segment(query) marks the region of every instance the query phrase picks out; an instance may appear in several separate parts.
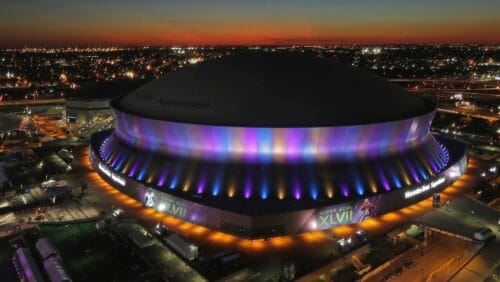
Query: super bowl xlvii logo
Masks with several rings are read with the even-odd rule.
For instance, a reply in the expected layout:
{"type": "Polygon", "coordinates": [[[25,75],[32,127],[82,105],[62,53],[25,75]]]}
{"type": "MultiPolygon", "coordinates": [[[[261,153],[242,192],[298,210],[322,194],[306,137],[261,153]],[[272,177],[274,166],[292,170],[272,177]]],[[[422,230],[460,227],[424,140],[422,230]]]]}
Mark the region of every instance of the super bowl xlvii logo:
{"type": "Polygon", "coordinates": [[[145,206],[150,207],[150,208],[154,207],[155,201],[155,193],[153,189],[149,188],[146,193],[145,196],[144,202],[145,206]]]}
{"type": "Polygon", "coordinates": [[[144,204],[146,207],[153,208],[160,212],[169,214],[181,218],[185,218],[187,213],[187,209],[185,205],[173,199],[166,195],[156,194],[155,189],[149,188],[146,192],[144,198],[144,204]]]}
{"type": "Polygon", "coordinates": [[[353,214],[353,207],[346,205],[344,206],[336,206],[325,209],[320,211],[318,215],[320,222],[318,228],[323,229],[331,227],[340,225],[349,224],[352,222],[353,214]]]}

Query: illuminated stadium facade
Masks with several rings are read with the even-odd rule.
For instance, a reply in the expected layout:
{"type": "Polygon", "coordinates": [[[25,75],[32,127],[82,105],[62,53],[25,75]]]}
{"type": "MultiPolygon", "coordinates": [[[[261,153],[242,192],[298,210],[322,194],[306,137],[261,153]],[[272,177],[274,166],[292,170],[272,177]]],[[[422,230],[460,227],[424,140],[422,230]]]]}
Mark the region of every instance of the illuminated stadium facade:
{"type": "Polygon", "coordinates": [[[187,67],[145,85],[110,103],[117,124],[114,130],[94,134],[91,141],[91,162],[96,171],[111,184],[130,196],[157,210],[196,224],[250,238],[258,238],[297,233],[349,224],[404,207],[428,197],[450,184],[464,172],[467,164],[465,147],[456,141],[434,136],[428,131],[436,109],[433,103],[414,96],[378,77],[365,72],[354,70],[307,55],[281,54],[248,54],[227,57],[187,67]]]}

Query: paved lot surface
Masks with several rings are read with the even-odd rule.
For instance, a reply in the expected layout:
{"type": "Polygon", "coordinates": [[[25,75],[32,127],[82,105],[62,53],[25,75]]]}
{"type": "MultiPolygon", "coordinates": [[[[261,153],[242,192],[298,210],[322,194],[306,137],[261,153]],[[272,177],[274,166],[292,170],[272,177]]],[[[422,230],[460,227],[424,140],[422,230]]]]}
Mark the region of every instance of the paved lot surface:
{"type": "Polygon", "coordinates": [[[428,276],[450,260],[462,254],[470,247],[470,243],[463,241],[459,239],[451,238],[445,235],[435,234],[435,238],[431,239],[430,244],[425,248],[423,252],[417,251],[401,260],[400,264],[396,264],[391,270],[393,271],[398,267],[400,267],[405,260],[412,260],[416,263],[414,266],[404,271],[400,276],[396,276],[393,281],[403,282],[408,281],[425,281],[428,276]]]}
{"type": "Polygon", "coordinates": [[[99,216],[98,210],[91,206],[84,203],[76,202],[71,202],[64,205],[59,206],[49,207],[40,211],[36,209],[32,209],[21,211],[16,213],[17,220],[24,222],[60,222],[73,221],[96,218],[99,216]]]}
{"type": "MultiPolygon", "coordinates": [[[[474,199],[464,196],[452,200],[450,204],[435,210],[421,217],[418,221],[466,237],[473,238],[474,230],[481,227],[489,227],[496,235],[495,240],[486,243],[484,247],[464,266],[461,269],[456,276],[452,277],[451,281],[481,281],[486,278],[488,274],[494,270],[496,264],[500,262],[500,225],[498,224],[500,219],[500,212],[483,204],[474,199]]],[[[443,250],[442,255],[446,256],[454,250],[447,251],[443,250]]],[[[428,261],[433,262],[434,258],[428,261]]],[[[466,261],[465,257],[462,262],[466,261]]]]}

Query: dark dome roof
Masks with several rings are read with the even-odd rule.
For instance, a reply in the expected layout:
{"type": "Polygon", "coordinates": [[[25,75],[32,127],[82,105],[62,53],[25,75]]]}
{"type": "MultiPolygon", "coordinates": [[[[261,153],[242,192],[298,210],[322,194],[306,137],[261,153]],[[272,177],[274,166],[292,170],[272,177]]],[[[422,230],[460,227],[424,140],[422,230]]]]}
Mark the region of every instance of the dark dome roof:
{"type": "Polygon", "coordinates": [[[162,120],[200,124],[272,127],[330,126],[375,123],[403,119],[421,115],[434,110],[435,106],[430,102],[409,94],[401,88],[371,73],[354,69],[313,56],[293,53],[254,53],[225,57],[200,63],[172,72],[157,80],[152,81],[126,95],[114,100],[111,105],[118,110],[137,115],[162,120]]]}

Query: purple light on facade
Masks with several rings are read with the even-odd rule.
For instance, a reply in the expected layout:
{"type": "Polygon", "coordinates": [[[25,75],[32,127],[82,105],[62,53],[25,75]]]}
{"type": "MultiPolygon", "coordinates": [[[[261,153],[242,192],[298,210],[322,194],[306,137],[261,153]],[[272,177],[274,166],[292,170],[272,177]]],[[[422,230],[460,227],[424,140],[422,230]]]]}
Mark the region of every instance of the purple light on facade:
{"type": "Polygon", "coordinates": [[[122,152],[121,157],[120,155],[119,160],[115,169],[117,171],[119,171],[123,166],[129,155],[129,150],[125,150],[127,151],[122,152]]]}
{"type": "Polygon", "coordinates": [[[249,189],[245,189],[244,196],[246,199],[250,198],[251,196],[251,190],[249,189]]]}
{"type": "Polygon", "coordinates": [[[418,159],[417,158],[416,162],[422,169],[425,175],[425,178],[428,178],[428,175],[432,175],[433,174],[432,170],[430,166],[430,161],[426,161],[424,155],[423,157],[423,153],[419,151],[417,151],[417,155],[418,159]]]}
{"type": "Polygon", "coordinates": [[[141,148],[175,155],[222,160],[260,161],[265,160],[293,162],[293,161],[337,159],[354,159],[360,156],[368,156],[372,157],[388,153],[392,149],[405,150],[415,146],[417,142],[426,140],[427,131],[416,125],[425,124],[432,119],[434,112],[418,117],[404,120],[374,124],[330,127],[275,128],[238,127],[189,124],[149,119],[121,112],[114,110],[117,120],[116,137],[129,144],[141,148]],[[377,133],[381,131],[392,133],[383,135],[377,133]]]}
{"type": "Polygon", "coordinates": [[[247,172],[245,177],[244,190],[244,197],[247,199],[251,197],[252,193],[252,180],[251,176],[249,172],[247,172]]]}
{"type": "Polygon", "coordinates": [[[424,153],[424,156],[422,156],[423,160],[427,161],[427,162],[430,166],[433,174],[437,173],[439,170],[435,157],[432,153],[427,150],[426,150],[422,153],[424,153]]]}
{"type": "Polygon", "coordinates": [[[244,137],[243,144],[244,142],[243,149],[245,155],[245,159],[251,160],[255,160],[257,159],[259,155],[258,140],[258,128],[247,128],[243,130],[244,137]]]}
{"type": "MultiPolygon", "coordinates": [[[[108,160],[110,155],[114,148],[116,143],[115,142],[111,142],[113,141],[111,137],[107,138],[109,139],[105,139],[109,141],[105,144],[104,155],[103,153],[103,158],[106,162],[108,160]]],[[[112,134],[111,136],[113,136],[112,134]]]]}
{"type": "Polygon", "coordinates": [[[299,179],[296,177],[294,177],[293,180],[293,193],[296,200],[299,200],[301,197],[301,189],[299,179]]]}
{"type": "Polygon", "coordinates": [[[117,149],[116,151],[112,152],[113,153],[109,155],[111,156],[107,159],[107,163],[110,167],[113,164],[116,159],[117,156],[119,152],[118,151],[117,149]]]}
{"type": "Polygon", "coordinates": [[[421,160],[421,155],[418,151],[417,153],[418,159],[409,162],[416,168],[416,169],[421,179],[425,180],[429,178],[428,173],[424,164],[421,160]],[[420,158],[420,162],[419,160],[420,158]]]}
{"type": "Polygon", "coordinates": [[[308,133],[306,129],[302,128],[285,128],[286,140],[286,147],[285,154],[287,158],[292,160],[296,160],[300,158],[302,154],[304,149],[308,144],[307,140],[303,140],[308,137],[308,133]]]}
{"type": "Polygon", "coordinates": [[[197,192],[198,194],[202,194],[204,192],[206,185],[206,172],[204,172],[200,178],[198,182],[197,188],[197,192]]]}
{"type": "Polygon", "coordinates": [[[341,186],[341,190],[342,194],[344,197],[348,197],[349,195],[349,188],[347,184],[348,183],[342,183],[341,186]]]}
{"type": "Polygon", "coordinates": [[[106,146],[106,147],[103,151],[105,152],[102,155],[104,160],[106,160],[107,161],[112,150],[113,146],[106,146]]]}
{"type": "Polygon", "coordinates": [[[382,185],[385,190],[388,191],[390,190],[390,186],[388,181],[385,175],[381,166],[381,164],[379,164],[378,168],[378,172],[377,172],[379,180],[382,182],[382,185]]]}
{"type": "Polygon", "coordinates": [[[111,162],[111,165],[109,165],[113,168],[114,168],[121,154],[120,153],[116,153],[118,154],[115,154],[111,162]]]}
{"type": "Polygon", "coordinates": [[[428,152],[428,160],[430,160],[430,162],[434,171],[434,173],[438,173],[440,170],[440,166],[441,168],[440,162],[437,156],[432,152],[428,152]]]}
{"type": "Polygon", "coordinates": [[[413,166],[406,157],[403,157],[404,160],[406,165],[409,170],[413,180],[417,183],[420,183],[420,179],[415,170],[413,166]]]}
{"type": "Polygon", "coordinates": [[[163,187],[161,186],[164,186],[168,175],[168,171],[167,167],[164,167],[161,173],[160,174],[159,181],[158,179],[157,186],[163,187]]]}
{"type": "Polygon", "coordinates": [[[133,178],[135,175],[137,171],[139,164],[139,162],[137,158],[133,163],[132,168],[128,174],[128,178],[129,177],[133,178]]]}
{"type": "Polygon", "coordinates": [[[444,150],[446,149],[443,149],[439,151],[439,154],[438,154],[442,163],[442,168],[444,168],[447,164],[449,160],[449,157],[447,151],[444,150]]]}
{"type": "Polygon", "coordinates": [[[99,151],[110,156],[107,163],[112,168],[123,168],[122,173],[139,180],[171,188],[182,188],[181,194],[208,193],[214,196],[251,198],[256,197],[263,199],[275,196],[280,199],[291,198],[300,199],[305,196],[314,199],[325,197],[331,198],[337,192],[345,197],[364,196],[369,189],[374,193],[413,185],[427,178],[446,164],[447,151],[423,128],[422,121],[431,118],[432,114],[400,121],[361,125],[328,127],[266,128],[219,126],[179,123],[143,118],[120,112],[117,127],[101,145],[99,151]],[[327,180],[315,172],[319,169],[327,171],[327,180]],[[217,166],[225,177],[219,176],[213,166],[217,166]],[[221,193],[226,185],[231,188],[229,193],[221,193]],[[168,173],[157,167],[169,166],[168,173]],[[345,167],[337,165],[342,163],[346,163],[345,167]],[[235,180],[230,186],[229,179],[235,180]],[[148,169],[154,164],[153,170],[148,169]],[[312,173],[306,170],[312,168],[312,173]]]}
{"type": "Polygon", "coordinates": [[[437,162],[439,167],[438,169],[439,171],[444,168],[445,164],[441,150],[441,149],[438,145],[437,148],[432,148],[431,154],[435,157],[434,158],[437,162]]]}
{"type": "Polygon", "coordinates": [[[433,149],[431,153],[434,157],[434,159],[435,159],[438,166],[438,171],[441,171],[445,165],[445,161],[444,163],[443,159],[441,155],[441,152],[434,150],[433,149]]]}

